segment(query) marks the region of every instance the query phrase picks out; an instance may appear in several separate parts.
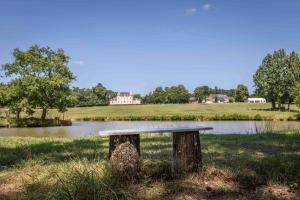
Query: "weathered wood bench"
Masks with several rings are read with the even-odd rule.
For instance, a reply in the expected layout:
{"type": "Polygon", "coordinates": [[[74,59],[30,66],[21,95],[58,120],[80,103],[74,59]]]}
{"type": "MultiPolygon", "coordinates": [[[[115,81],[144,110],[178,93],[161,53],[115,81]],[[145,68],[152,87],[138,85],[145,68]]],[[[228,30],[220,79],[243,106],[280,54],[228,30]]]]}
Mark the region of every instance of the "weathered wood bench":
{"type": "Polygon", "coordinates": [[[202,167],[202,163],[201,146],[200,140],[199,131],[212,130],[212,127],[194,126],[189,126],[185,127],[181,126],[171,126],[173,127],[153,128],[146,128],[142,129],[116,130],[100,131],[98,135],[105,136],[109,136],[109,158],[117,146],[125,142],[129,141],[136,149],[140,156],[140,134],[145,133],[157,133],[172,132],[173,138],[173,166],[175,171],[178,172],[184,171],[186,172],[191,171],[195,171],[202,167]]]}

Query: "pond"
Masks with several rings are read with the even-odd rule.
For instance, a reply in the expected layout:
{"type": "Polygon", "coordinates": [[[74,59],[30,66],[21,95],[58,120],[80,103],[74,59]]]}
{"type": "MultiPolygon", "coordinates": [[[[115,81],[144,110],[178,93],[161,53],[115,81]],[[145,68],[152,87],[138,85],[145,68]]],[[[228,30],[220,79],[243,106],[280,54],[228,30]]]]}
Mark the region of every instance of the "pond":
{"type": "Polygon", "coordinates": [[[91,122],[79,121],[75,121],[72,126],[54,127],[30,128],[0,128],[0,136],[20,136],[43,137],[79,137],[91,135],[97,135],[98,132],[106,130],[129,129],[143,127],[159,128],[161,126],[175,126],[173,125],[186,126],[194,125],[201,126],[208,126],[213,127],[213,130],[205,131],[205,133],[216,134],[252,134],[264,132],[276,131],[280,131],[295,130],[300,129],[300,122],[290,121],[275,121],[277,122],[269,121],[198,121],[155,121],[119,121],[97,122],[98,121],[91,122]]]}

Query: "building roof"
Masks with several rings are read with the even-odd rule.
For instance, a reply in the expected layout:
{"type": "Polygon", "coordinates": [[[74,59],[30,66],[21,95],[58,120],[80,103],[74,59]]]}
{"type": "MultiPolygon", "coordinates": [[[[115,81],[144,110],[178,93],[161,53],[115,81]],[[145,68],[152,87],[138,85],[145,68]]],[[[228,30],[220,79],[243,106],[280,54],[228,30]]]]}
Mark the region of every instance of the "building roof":
{"type": "Polygon", "coordinates": [[[224,100],[228,99],[228,96],[224,94],[211,94],[210,96],[209,94],[209,99],[213,99],[217,98],[217,100],[222,101],[226,101],[224,100]]]}
{"type": "Polygon", "coordinates": [[[118,95],[121,96],[130,96],[131,95],[130,92],[119,92],[118,95]]]}

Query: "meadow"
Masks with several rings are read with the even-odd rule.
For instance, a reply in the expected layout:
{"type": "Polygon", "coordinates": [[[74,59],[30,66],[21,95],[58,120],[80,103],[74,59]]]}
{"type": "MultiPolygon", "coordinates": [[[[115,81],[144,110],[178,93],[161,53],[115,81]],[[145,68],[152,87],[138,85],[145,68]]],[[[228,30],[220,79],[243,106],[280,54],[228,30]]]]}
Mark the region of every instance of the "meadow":
{"type": "Polygon", "coordinates": [[[204,166],[202,172],[186,174],[175,176],[172,171],[172,141],[171,134],[141,135],[141,159],[140,168],[137,176],[130,180],[122,179],[122,175],[118,174],[110,169],[107,162],[108,146],[108,137],[67,138],[41,138],[19,137],[0,137],[0,199],[179,199],[297,199],[300,195],[300,175],[299,171],[300,161],[300,133],[271,134],[243,135],[202,135],[201,140],[204,166]]]}
{"type": "Polygon", "coordinates": [[[259,120],[265,119],[268,120],[282,120],[295,119],[297,118],[299,109],[294,105],[291,106],[291,111],[270,111],[271,106],[269,103],[263,104],[235,103],[231,104],[171,104],[149,105],[131,105],[109,106],[85,107],[69,108],[67,112],[63,115],[54,110],[49,111],[49,117],[58,117],[66,119],[95,120],[252,120],[250,119],[259,120]]]}
{"type": "MultiPolygon", "coordinates": [[[[299,120],[299,109],[294,105],[291,106],[291,111],[275,111],[271,110],[271,106],[269,103],[261,104],[237,103],[230,104],[176,104],[142,105],[131,105],[109,106],[82,107],[68,108],[68,111],[64,113],[60,113],[54,109],[50,109],[48,113],[48,121],[46,122],[39,120],[41,113],[39,109],[35,110],[34,118],[27,118],[27,115],[22,114],[23,119],[16,123],[16,120],[11,120],[10,125],[13,126],[52,126],[64,124],[69,124],[68,120],[100,121],[109,120],[163,120],[161,121],[168,120],[174,121],[179,120],[283,120],[299,120]]],[[[7,126],[8,123],[5,116],[6,108],[0,108],[0,127],[7,126]]]]}

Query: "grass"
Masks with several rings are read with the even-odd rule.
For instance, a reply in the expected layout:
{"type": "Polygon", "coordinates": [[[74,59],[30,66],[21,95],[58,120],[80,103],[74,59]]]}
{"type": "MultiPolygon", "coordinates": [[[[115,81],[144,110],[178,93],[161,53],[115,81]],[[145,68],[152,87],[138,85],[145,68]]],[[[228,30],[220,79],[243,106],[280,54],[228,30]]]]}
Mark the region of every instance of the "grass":
{"type": "MultiPolygon", "coordinates": [[[[291,111],[272,111],[270,103],[262,104],[234,103],[232,104],[173,104],[151,105],[133,105],[111,106],[83,107],[71,108],[70,107],[66,113],[62,114],[53,109],[48,112],[48,118],[53,119],[59,118],[66,120],[102,121],[107,120],[133,120],[137,121],[142,120],[187,120],[249,120],[299,120],[299,109],[294,105],[291,106],[291,111]]],[[[5,108],[0,108],[0,128],[7,125],[5,118],[5,108]]],[[[40,110],[36,110],[34,117],[40,117],[40,110]]]]}
{"type": "MultiPolygon", "coordinates": [[[[297,119],[299,109],[294,105],[291,106],[292,111],[270,111],[271,105],[270,103],[262,104],[236,103],[230,104],[173,104],[151,105],[133,105],[111,106],[85,107],[71,108],[63,115],[64,119],[98,120],[182,120],[180,119],[189,120],[227,120],[225,119],[233,120],[242,119],[246,120],[253,119],[260,120],[264,119],[281,120],[286,120],[297,119]]],[[[55,110],[50,110],[48,116],[52,118],[58,117],[62,118],[62,115],[55,110]]],[[[40,111],[36,111],[36,116],[40,116],[40,111]]],[[[2,116],[4,116],[4,109],[2,109],[2,116]]]]}
{"type": "Polygon", "coordinates": [[[232,135],[201,135],[204,168],[202,172],[183,175],[175,178],[171,171],[172,151],[172,140],[170,134],[141,135],[141,162],[138,177],[133,180],[123,180],[121,175],[112,171],[107,165],[108,143],[108,137],[93,137],[73,139],[69,138],[41,138],[19,137],[0,137],[0,189],[0,198],[53,199],[242,199],[269,199],[292,198],[299,195],[300,181],[300,133],[288,133],[284,134],[232,135]]]}

